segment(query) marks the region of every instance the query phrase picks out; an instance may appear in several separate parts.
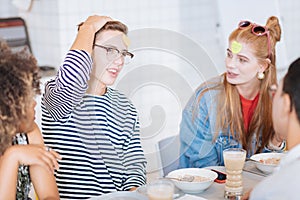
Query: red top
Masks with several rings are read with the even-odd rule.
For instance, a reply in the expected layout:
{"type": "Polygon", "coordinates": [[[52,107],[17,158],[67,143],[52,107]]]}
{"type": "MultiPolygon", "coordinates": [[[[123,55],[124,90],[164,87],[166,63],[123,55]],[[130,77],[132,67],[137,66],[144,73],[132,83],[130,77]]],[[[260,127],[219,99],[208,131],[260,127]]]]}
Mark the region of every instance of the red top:
{"type": "Polygon", "coordinates": [[[252,100],[245,99],[244,97],[240,95],[241,105],[242,103],[242,108],[244,123],[244,127],[247,133],[248,131],[249,125],[253,115],[255,109],[258,103],[259,95],[258,93],[255,98],[252,100]]]}

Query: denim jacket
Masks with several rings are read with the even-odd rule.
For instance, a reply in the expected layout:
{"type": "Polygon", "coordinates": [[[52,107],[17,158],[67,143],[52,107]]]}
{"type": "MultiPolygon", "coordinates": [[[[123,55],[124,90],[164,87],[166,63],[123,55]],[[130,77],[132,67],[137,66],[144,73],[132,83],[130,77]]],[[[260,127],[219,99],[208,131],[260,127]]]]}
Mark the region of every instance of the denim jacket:
{"type": "MultiPolygon", "coordinates": [[[[214,89],[206,91],[201,98],[199,103],[199,96],[204,89],[210,88],[216,84],[219,84],[222,80],[221,76],[208,81],[209,83],[205,85],[201,85],[190,99],[182,113],[182,119],[180,127],[180,164],[179,168],[195,167],[197,168],[209,166],[215,166],[224,165],[222,151],[228,148],[242,148],[242,144],[230,135],[229,126],[227,131],[215,130],[217,111],[217,101],[222,101],[222,99],[217,99],[221,89],[214,89]],[[213,141],[216,131],[218,135],[214,141],[213,141]]],[[[256,144],[261,141],[257,139],[254,133],[252,140],[252,149],[247,151],[247,157],[249,157],[257,151],[256,144]]],[[[265,147],[262,152],[269,152],[272,151],[265,147]]]]}

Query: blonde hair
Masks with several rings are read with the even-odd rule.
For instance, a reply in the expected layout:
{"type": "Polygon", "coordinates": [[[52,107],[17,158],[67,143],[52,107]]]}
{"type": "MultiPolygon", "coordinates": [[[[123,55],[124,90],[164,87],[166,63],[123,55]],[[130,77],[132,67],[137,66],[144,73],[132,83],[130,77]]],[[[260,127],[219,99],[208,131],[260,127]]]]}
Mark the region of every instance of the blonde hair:
{"type": "MultiPolygon", "coordinates": [[[[281,35],[281,31],[278,18],[273,16],[268,19],[266,26],[268,28],[270,36],[270,55],[268,55],[268,38],[265,36],[258,36],[252,33],[252,25],[248,27],[241,29],[238,28],[232,32],[229,38],[229,42],[234,40],[245,43],[251,46],[254,54],[260,62],[266,62],[266,58],[270,58],[271,62],[265,72],[265,78],[261,82],[259,90],[259,100],[256,108],[253,114],[248,130],[245,130],[244,125],[242,109],[240,98],[240,96],[235,85],[230,84],[227,80],[225,72],[222,76],[222,81],[216,85],[203,91],[198,100],[199,102],[204,92],[211,90],[220,90],[217,97],[217,111],[216,130],[227,131],[229,126],[230,135],[231,135],[242,143],[244,149],[251,149],[251,140],[254,134],[256,134],[257,142],[260,137],[260,131],[262,132],[261,141],[256,143],[257,151],[261,151],[264,146],[266,146],[270,139],[273,137],[274,133],[271,114],[272,108],[272,101],[268,94],[268,86],[277,82],[276,76],[275,55],[275,43],[280,40],[281,35]]],[[[219,131],[215,132],[214,140],[218,137],[219,131]]]]}

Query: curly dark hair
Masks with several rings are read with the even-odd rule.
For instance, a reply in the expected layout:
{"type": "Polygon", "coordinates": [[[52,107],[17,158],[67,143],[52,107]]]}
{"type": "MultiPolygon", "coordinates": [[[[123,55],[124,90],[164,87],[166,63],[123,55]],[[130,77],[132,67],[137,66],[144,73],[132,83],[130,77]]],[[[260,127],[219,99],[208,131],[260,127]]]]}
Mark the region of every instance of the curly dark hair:
{"type": "Polygon", "coordinates": [[[20,125],[21,121],[26,118],[26,111],[32,100],[35,94],[40,94],[40,83],[39,70],[36,59],[31,54],[24,50],[16,52],[14,52],[10,49],[5,41],[0,40],[0,155],[2,155],[8,146],[10,146],[12,141],[12,137],[16,134],[20,125]]]}

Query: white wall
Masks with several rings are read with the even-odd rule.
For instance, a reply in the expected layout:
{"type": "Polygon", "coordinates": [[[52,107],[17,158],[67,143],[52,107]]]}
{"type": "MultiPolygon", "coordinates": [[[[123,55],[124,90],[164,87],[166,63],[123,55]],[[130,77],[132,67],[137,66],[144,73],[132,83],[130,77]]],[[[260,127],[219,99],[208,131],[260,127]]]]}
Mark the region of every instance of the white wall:
{"type": "Polygon", "coordinates": [[[10,0],[0,0],[0,18],[3,18],[13,16],[18,14],[18,12],[17,8],[12,5],[12,1],[10,0]]]}
{"type": "MultiPolygon", "coordinates": [[[[136,55],[133,62],[123,70],[115,87],[125,92],[132,100],[139,110],[142,129],[141,133],[143,146],[148,160],[148,170],[150,179],[158,175],[159,166],[157,160],[157,152],[154,145],[158,140],[178,133],[182,110],[191,93],[202,81],[220,73],[224,70],[224,59],[226,46],[224,46],[224,31],[223,26],[236,26],[235,12],[239,7],[236,1],[202,0],[167,0],[163,1],[157,0],[133,0],[129,1],[117,0],[84,0],[34,0],[31,11],[20,10],[18,14],[25,18],[28,24],[33,51],[40,64],[46,64],[58,67],[62,61],[76,34],[76,25],[92,14],[108,15],[127,24],[130,30],[129,34],[132,41],[131,49],[136,55]],[[224,12],[230,13],[224,19],[224,12]]],[[[300,2],[295,0],[287,0],[278,2],[278,9],[283,30],[283,39],[286,49],[286,59],[288,63],[299,56],[300,48],[300,39],[298,22],[300,18],[300,2]]],[[[10,5],[9,0],[0,0],[0,10],[12,10],[4,15],[15,14],[14,10],[10,5]],[[6,4],[8,9],[4,8],[6,4]]],[[[254,16],[261,16],[263,11],[256,12],[260,9],[251,9],[251,16],[247,17],[255,22],[254,16]]],[[[254,1],[244,1],[240,8],[256,7],[254,1]]],[[[39,124],[40,112],[37,109],[37,120],[39,124]]],[[[270,0],[257,3],[260,7],[264,2],[270,3],[270,0]]],[[[44,82],[50,78],[43,78],[44,82]]]]}
{"type": "MultiPolygon", "coordinates": [[[[223,32],[224,49],[224,53],[226,48],[225,48],[228,44],[227,40],[232,30],[236,28],[239,21],[244,20],[249,20],[258,24],[262,25],[266,25],[267,19],[271,16],[277,16],[282,24],[282,17],[279,6],[279,0],[263,0],[265,1],[257,0],[252,0],[250,4],[249,1],[245,0],[236,1],[234,0],[228,0],[224,1],[222,0],[218,0],[218,5],[221,25],[220,28],[223,32]]],[[[277,66],[279,78],[281,78],[285,72],[285,70],[289,64],[287,58],[286,45],[284,35],[285,33],[284,30],[281,39],[281,41],[276,44],[277,60],[277,66]]]]}
{"type": "MultiPolygon", "coordinates": [[[[195,88],[204,80],[219,73],[213,61],[208,54],[208,50],[216,55],[220,54],[219,48],[214,48],[218,42],[213,38],[199,39],[196,33],[205,33],[213,36],[216,31],[216,16],[215,3],[208,0],[200,2],[196,1],[161,1],[157,0],[149,1],[132,0],[129,4],[124,4],[122,0],[108,1],[88,1],[74,0],[46,1],[35,1],[31,12],[19,12],[28,22],[33,50],[38,59],[40,64],[45,64],[58,66],[63,59],[65,53],[70,46],[75,36],[78,23],[86,19],[88,15],[93,14],[109,15],[127,24],[130,30],[129,35],[132,41],[131,49],[135,54],[134,62],[130,65],[125,67],[115,86],[127,94],[137,107],[140,113],[142,142],[148,162],[147,171],[154,176],[158,175],[159,168],[155,143],[161,139],[178,133],[182,109],[195,88]],[[205,45],[201,44],[202,40],[205,45]]],[[[37,110],[37,115],[40,116],[40,110],[37,110]]]]}

